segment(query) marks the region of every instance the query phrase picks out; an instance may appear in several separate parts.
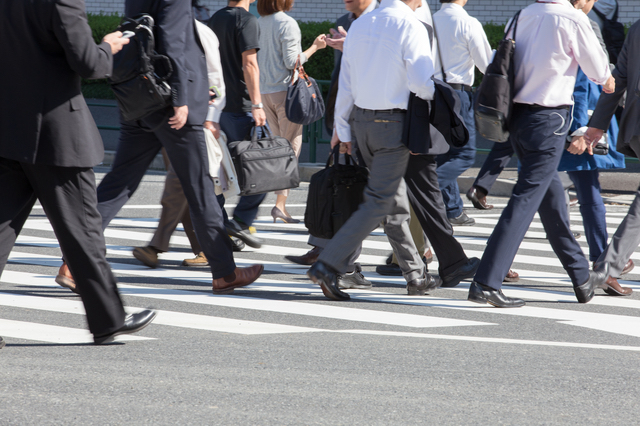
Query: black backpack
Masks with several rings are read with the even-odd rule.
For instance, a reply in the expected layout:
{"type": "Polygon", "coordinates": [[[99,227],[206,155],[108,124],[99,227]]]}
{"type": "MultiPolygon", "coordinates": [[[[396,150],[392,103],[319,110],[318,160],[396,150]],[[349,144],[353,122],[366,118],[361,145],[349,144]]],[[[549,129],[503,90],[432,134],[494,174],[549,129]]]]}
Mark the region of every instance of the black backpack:
{"type": "Polygon", "coordinates": [[[310,180],[304,222],[311,235],[320,238],[330,239],[337,233],[340,228],[358,208],[363,199],[363,192],[368,180],[368,168],[357,165],[349,155],[345,154],[346,164],[339,164],[339,145],[336,145],[328,158],[325,169],[314,174],[310,180]],[[333,157],[333,165],[330,164],[333,157]]]}
{"type": "Polygon", "coordinates": [[[514,74],[513,59],[516,43],[516,31],[520,11],[515,15],[497,49],[493,60],[487,68],[481,84],[477,91],[474,106],[474,113],[477,132],[485,138],[495,142],[506,142],[509,136],[508,125],[513,105],[513,94],[514,74]],[[506,39],[512,27],[513,29],[512,38],[506,39]]]}
{"type": "Polygon", "coordinates": [[[618,5],[617,1],[614,13],[611,19],[607,19],[605,15],[594,7],[593,10],[603,23],[602,28],[602,34],[609,57],[609,62],[616,65],[618,56],[623,46],[625,38],[625,33],[623,24],[618,21],[618,5]]]}
{"type": "Polygon", "coordinates": [[[144,14],[135,18],[124,18],[117,31],[130,31],[135,33],[127,44],[113,58],[113,71],[109,81],[118,103],[124,121],[135,121],[141,119],[158,110],[171,106],[171,88],[167,81],[173,70],[170,59],[166,56],[156,54],[155,49],[155,40],[153,31],[154,21],[151,16],[144,14]]]}

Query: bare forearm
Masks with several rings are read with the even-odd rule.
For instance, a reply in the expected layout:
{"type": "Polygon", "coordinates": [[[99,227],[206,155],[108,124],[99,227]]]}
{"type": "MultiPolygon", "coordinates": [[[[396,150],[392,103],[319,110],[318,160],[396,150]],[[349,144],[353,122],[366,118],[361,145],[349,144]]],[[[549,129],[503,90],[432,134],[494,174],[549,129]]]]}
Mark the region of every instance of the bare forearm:
{"type": "Polygon", "coordinates": [[[251,99],[252,104],[257,104],[261,103],[261,97],[259,87],[259,69],[256,63],[249,62],[245,65],[243,69],[244,77],[248,92],[251,99]]]}

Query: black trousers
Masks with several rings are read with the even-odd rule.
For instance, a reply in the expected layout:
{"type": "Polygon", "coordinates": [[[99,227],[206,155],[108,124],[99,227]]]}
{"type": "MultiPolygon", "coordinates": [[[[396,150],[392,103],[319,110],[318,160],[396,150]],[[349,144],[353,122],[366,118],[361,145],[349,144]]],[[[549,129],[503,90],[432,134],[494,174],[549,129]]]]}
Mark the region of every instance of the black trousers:
{"type": "Polygon", "coordinates": [[[95,335],[108,334],[123,326],[125,314],[122,302],[119,295],[115,278],[106,259],[106,247],[101,225],[101,217],[97,209],[95,178],[92,168],[75,168],[27,164],[0,157],[0,198],[2,205],[0,212],[0,274],[4,270],[10,253],[21,230],[31,211],[36,199],[40,201],[57,237],[62,251],[73,276],[86,311],[89,330],[95,335]]]}
{"type": "Polygon", "coordinates": [[[181,184],[188,202],[192,220],[199,243],[209,262],[213,278],[217,279],[233,273],[236,266],[233,258],[231,241],[226,231],[222,211],[216,197],[213,180],[209,175],[208,159],[203,127],[186,125],[179,130],[170,129],[166,112],[160,111],[142,120],[142,124],[121,121],[121,132],[115,160],[111,170],[104,178],[98,187],[98,209],[103,219],[104,229],[134,193],[149,166],[163,146],[181,184]],[[148,129],[154,129],[151,133],[148,129]]]}
{"type": "Polygon", "coordinates": [[[411,205],[438,259],[440,276],[447,275],[468,262],[468,258],[459,242],[453,236],[453,229],[447,218],[446,210],[438,182],[436,157],[429,155],[411,155],[404,178],[407,186],[407,191],[411,205]]]}
{"type": "Polygon", "coordinates": [[[515,153],[511,141],[506,141],[508,142],[500,143],[496,142],[484,162],[473,185],[482,189],[488,194],[500,174],[509,162],[514,154],[515,153]]]}

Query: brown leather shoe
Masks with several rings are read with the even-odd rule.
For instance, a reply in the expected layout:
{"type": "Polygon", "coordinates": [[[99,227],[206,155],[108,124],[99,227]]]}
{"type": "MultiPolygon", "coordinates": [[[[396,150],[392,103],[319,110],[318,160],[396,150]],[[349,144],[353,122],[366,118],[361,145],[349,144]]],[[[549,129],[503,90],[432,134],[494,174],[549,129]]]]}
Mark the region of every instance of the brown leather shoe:
{"type": "Polygon", "coordinates": [[[137,247],[133,249],[132,253],[134,257],[145,265],[151,268],[156,268],[158,265],[158,254],[160,251],[150,246],[144,247],[137,247]]]}
{"type": "Polygon", "coordinates": [[[215,279],[212,282],[212,288],[213,294],[231,294],[235,288],[246,286],[252,283],[260,277],[264,269],[264,265],[258,264],[243,268],[236,267],[235,272],[226,277],[215,279]]]}
{"type": "Polygon", "coordinates": [[[609,276],[605,283],[601,287],[608,295],[613,296],[628,296],[632,294],[633,290],[627,287],[622,287],[618,282],[616,278],[609,276]]]}
{"type": "Polygon", "coordinates": [[[630,272],[634,269],[634,263],[630,258],[629,260],[625,265],[625,266],[620,275],[622,276],[629,273],[630,272]]]}
{"type": "Polygon", "coordinates": [[[519,274],[511,269],[510,269],[507,274],[503,281],[504,282],[515,282],[519,281],[519,274]]]}
{"type": "Polygon", "coordinates": [[[183,266],[208,266],[209,264],[207,259],[203,252],[201,252],[194,258],[192,258],[184,259],[182,263],[183,266]]]}
{"type": "Polygon", "coordinates": [[[302,265],[313,265],[317,261],[318,257],[322,251],[322,248],[314,246],[314,247],[302,256],[294,256],[290,255],[284,256],[286,259],[294,263],[302,265]]]}
{"type": "Polygon", "coordinates": [[[466,196],[472,203],[475,208],[482,210],[491,210],[494,206],[486,203],[486,194],[480,189],[478,187],[472,186],[466,194],[466,196]]]}
{"type": "Polygon", "coordinates": [[[55,279],[56,283],[63,287],[68,288],[75,293],[79,294],[78,293],[75,282],[71,273],[65,261],[63,263],[59,270],[58,274],[55,279]]]}

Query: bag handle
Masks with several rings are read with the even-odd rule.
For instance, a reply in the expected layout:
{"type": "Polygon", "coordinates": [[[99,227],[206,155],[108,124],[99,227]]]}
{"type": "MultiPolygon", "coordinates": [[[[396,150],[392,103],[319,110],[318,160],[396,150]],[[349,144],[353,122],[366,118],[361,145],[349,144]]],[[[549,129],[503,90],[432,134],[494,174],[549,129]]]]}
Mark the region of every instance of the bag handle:
{"type": "Polygon", "coordinates": [[[254,143],[257,142],[258,138],[258,133],[257,131],[258,127],[260,127],[266,136],[267,139],[273,139],[273,137],[268,127],[267,126],[253,126],[250,132],[251,137],[251,141],[254,143]]]}
{"type": "Polygon", "coordinates": [[[291,81],[290,86],[293,86],[295,82],[295,75],[296,69],[298,72],[298,78],[302,78],[307,84],[307,87],[311,87],[312,85],[308,75],[305,71],[300,61],[300,55],[298,55],[294,68],[293,68],[290,81],[291,81]]]}
{"type": "MultiPolygon", "coordinates": [[[[339,158],[340,154],[339,150],[340,144],[336,144],[332,149],[327,160],[325,168],[327,168],[331,167],[331,166],[339,163],[339,158]]],[[[345,153],[345,161],[346,165],[351,165],[353,160],[352,159],[351,155],[345,153]]]]}
{"type": "Polygon", "coordinates": [[[513,28],[513,34],[511,38],[515,43],[516,39],[516,34],[519,16],[521,12],[521,10],[514,15],[514,16],[509,25],[509,26],[505,32],[503,39],[504,41],[507,37],[507,36],[511,30],[512,26],[513,28]]]}

